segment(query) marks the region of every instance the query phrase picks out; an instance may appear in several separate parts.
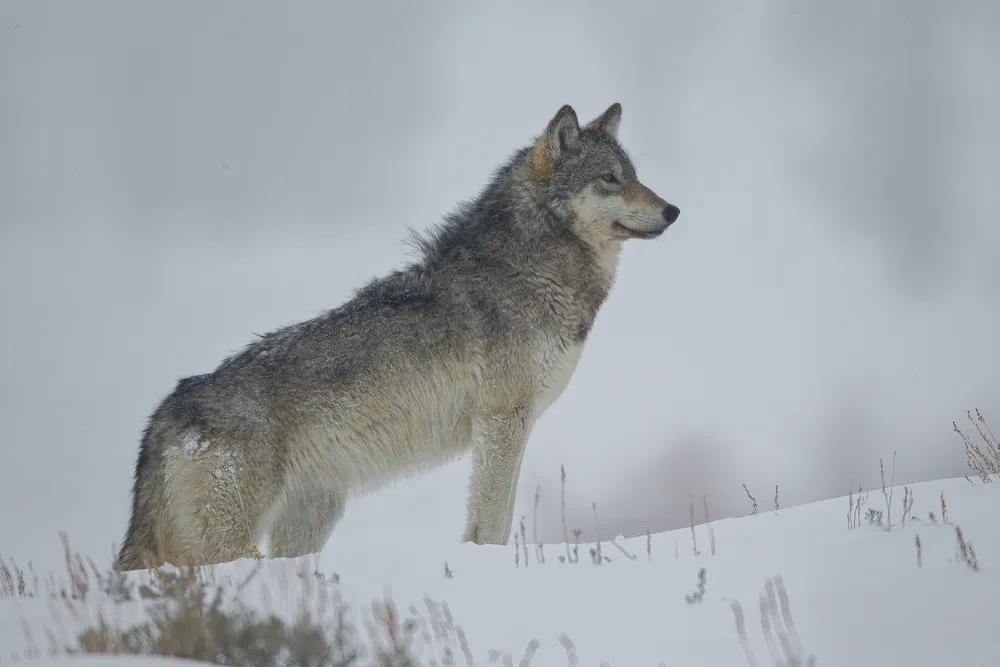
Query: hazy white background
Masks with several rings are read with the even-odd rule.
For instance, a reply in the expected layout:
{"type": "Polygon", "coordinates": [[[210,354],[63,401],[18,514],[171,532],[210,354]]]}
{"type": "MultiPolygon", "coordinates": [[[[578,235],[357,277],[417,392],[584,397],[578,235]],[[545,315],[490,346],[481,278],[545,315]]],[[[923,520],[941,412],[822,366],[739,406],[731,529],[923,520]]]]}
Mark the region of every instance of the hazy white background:
{"type": "MultiPolygon", "coordinates": [[[[797,2],[429,3],[265,2],[241,0],[157,3],[3,0],[0,20],[0,552],[47,565],[58,559],[56,530],[67,529],[76,546],[102,556],[123,533],[138,437],[146,417],[179,377],[207,371],[259,332],[312,316],[344,301],[360,283],[406,260],[405,227],[423,228],[482,186],[494,166],[536,134],[564,102],[588,120],[617,99],[624,107],[621,137],[636,159],[641,179],[682,209],[680,221],[659,241],[627,245],[615,291],[599,318],[575,380],[533,433],[519,486],[518,513],[531,518],[534,490],[541,484],[540,538],[559,538],[559,464],[566,463],[569,522],[593,534],[592,501],[599,505],[602,533],[660,531],[684,523],[689,493],[708,495],[715,517],[748,513],[744,482],[767,507],[777,483],[786,506],[845,493],[852,479],[875,486],[879,460],[897,450],[897,483],[965,474],[964,453],[950,423],[978,405],[1000,425],[1000,298],[1000,5],[986,1],[797,2]]],[[[354,503],[330,543],[456,542],[461,534],[468,461],[354,503]]]]}

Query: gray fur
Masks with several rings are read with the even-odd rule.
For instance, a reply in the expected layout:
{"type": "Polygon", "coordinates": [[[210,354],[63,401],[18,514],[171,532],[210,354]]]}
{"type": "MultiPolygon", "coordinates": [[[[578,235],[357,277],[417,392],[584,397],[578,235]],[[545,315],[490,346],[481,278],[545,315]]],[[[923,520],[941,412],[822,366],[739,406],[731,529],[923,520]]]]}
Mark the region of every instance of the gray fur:
{"type": "Polygon", "coordinates": [[[630,238],[652,238],[661,234],[680,212],[637,181],[634,167],[616,138],[622,108],[617,103],[582,129],[571,106],[563,106],[534,144],[517,151],[494,175],[476,199],[459,205],[434,231],[415,241],[422,256],[415,262],[361,287],[348,302],[309,321],[279,329],[256,340],[208,374],[182,379],[151,415],[141,442],[135,473],[131,519],[117,565],[126,570],[152,566],[217,563],[244,557],[266,536],[269,556],[293,557],[318,552],[330,536],[352,492],[377,489],[391,479],[440,464],[472,450],[473,466],[464,540],[502,545],[508,541],[520,464],[532,426],[568,383],[591,327],[612,286],[622,242],[630,238]]]}

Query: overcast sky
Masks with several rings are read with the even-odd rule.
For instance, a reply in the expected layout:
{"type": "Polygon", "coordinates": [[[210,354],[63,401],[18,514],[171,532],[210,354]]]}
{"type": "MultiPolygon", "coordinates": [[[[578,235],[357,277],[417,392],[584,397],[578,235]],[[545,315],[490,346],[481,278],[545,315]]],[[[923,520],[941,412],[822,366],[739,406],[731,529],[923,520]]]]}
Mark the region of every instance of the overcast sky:
{"type": "MultiPolygon", "coordinates": [[[[602,312],[571,386],[533,431],[519,488],[518,513],[531,517],[535,487],[542,486],[538,529],[546,541],[559,538],[559,464],[566,464],[569,521],[593,535],[592,501],[598,503],[602,532],[629,534],[684,525],[689,494],[706,495],[716,517],[748,513],[744,482],[766,507],[778,484],[785,505],[845,494],[852,480],[875,486],[879,459],[896,453],[898,483],[965,474],[964,453],[950,423],[978,406],[999,425],[1000,211],[1000,4],[919,1],[813,3],[647,2],[556,4],[390,3],[374,9],[355,2],[71,3],[5,0],[0,7],[0,417],[6,433],[0,456],[0,552],[55,563],[56,530],[67,529],[77,546],[103,556],[124,530],[137,443],[145,419],[178,378],[207,371],[258,333],[341,304],[360,283],[406,261],[405,228],[424,228],[481,187],[497,164],[536,135],[564,102],[589,119],[617,100],[624,104],[621,139],[636,159],[641,180],[682,209],[680,222],[658,241],[627,245],[615,290],[602,312]]],[[[461,537],[468,460],[352,504],[326,551],[362,549],[396,539],[452,543],[461,537]]]]}

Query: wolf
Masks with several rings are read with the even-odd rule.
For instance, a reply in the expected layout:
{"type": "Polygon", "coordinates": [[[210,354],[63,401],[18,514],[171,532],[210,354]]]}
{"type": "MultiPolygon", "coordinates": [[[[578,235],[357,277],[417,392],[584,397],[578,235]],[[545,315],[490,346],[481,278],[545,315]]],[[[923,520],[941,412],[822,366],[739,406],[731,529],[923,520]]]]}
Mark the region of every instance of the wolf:
{"type": "Polygon", "coordinates": [[[115,564],[119,570],[226,562],[255,554],[257,544],[266,539],[268,557],[294,557],[320,552],[344,512],[349,494],[374,490],[400,476],[439,465],[471,451],[472,469],[463,540],[479,544],[505,544],[509,539],[519,470],[532,427],[567,387],[599,310],[611,291],[624,241],[660,237],[681,212],[639,181],[632,161],[617,139],[623,107],[616,103],[583,127],[571,105],[563,106],[531,143],[514,152],[493,174],[476,198],[460,204],[425,235],[412,234],[419,256],[411,263],[359,288],[349,301],[310,320],[267,333],[224,361],[212,372],[180,380],[147,420],[136,462],[128,528],[115,564]]]}

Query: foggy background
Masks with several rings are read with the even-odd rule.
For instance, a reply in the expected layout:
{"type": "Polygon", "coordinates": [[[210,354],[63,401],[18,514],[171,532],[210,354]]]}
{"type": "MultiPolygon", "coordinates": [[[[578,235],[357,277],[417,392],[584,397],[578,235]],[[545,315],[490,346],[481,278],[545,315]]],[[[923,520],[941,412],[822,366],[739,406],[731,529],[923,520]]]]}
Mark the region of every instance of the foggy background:
{"type": "MultiPolygon", "coordinates": [[[[573,382],[534,430],[522,469],[517,511],[531,522],[535,490],[540,485],[539,538],[559,540],[559,465],[566,464],[568,522],[592,538],[595,501],[604,537],[684,526],[690,497],[707,495],[714,518],[747,514],[746,484],[766,510],[778,484],[784,506],[847,494],[851,482],[878,485],[878,460],[897,450],[896,483],[966,475],[964,451],[950,424],[977,406],[1000,425],[997,342],[1000,277],[1000,5],[989,2],[777,2],[461,3],[270,3],[245,1],[148,3],[5,1],[0,4],[0,474],[0,552],[43,565],[59,562],[56,530],[67,529],[75,546],[104,558],[124,531],[136,449],[145,418],[180,377],[205,372],[260,333],[337,306],[361,283],[406,261],[405,228],[423,229],[480,188],[496,165],[539,133],[561,104],[571,103],[585,122],[618,100],[624,107],[621,134],[643,181],[683,210],[678,224],[657,241],[626,244],[615,290],[601,313],[573,382]]],[[[398,541],[453,544],[462,536],[468,459],[353,503],[325,551],[369,550],[398,541]]]]}

